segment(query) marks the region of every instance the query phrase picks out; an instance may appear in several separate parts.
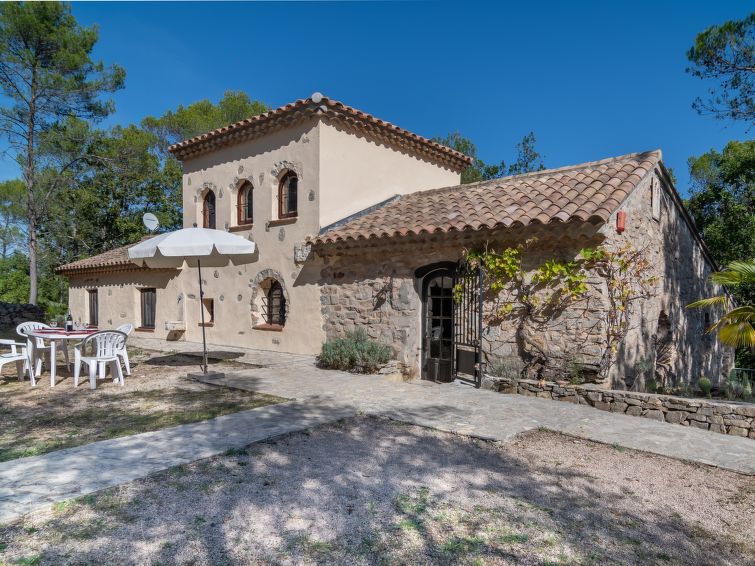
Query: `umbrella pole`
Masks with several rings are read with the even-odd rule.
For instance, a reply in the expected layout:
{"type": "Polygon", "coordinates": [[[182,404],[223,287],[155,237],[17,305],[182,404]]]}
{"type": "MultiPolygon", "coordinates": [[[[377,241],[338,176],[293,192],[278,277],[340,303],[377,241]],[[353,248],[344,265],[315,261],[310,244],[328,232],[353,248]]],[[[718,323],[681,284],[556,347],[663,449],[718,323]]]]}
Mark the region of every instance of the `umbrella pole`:
{"type": "Polygon", "coordinates": [[[200,308],[201,322],[203,342],[203,372],[206,376],[207,372],[207,350],[206,341],[204,312],[203,295],[203,289],[201,271],[201,261],[197,258],[199,280],[200,300],[200,308]]]}

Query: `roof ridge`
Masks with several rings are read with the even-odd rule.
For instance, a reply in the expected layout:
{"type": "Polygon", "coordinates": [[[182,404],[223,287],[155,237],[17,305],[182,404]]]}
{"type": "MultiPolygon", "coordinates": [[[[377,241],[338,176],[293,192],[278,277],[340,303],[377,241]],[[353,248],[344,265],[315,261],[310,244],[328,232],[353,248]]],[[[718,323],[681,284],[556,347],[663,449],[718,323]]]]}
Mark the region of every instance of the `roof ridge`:
{"type": "Polygon", "coordinates": [[[509,175],[492,179],[483,180],[470,183],[453,185],[417,191],[403,195],[405,197],[416,195],[426,195],[431,193],[457,190],[461,188],[467,189],[496,184],[506,180],[530,178],[555,173],[567,172],[630,159],[646,155],[653,155],[657,156],[659,163],[662,159],[662,153],[660,149],[656,149],[642,152],[636,152],[614,157],[605,158],[593,161],[578,164],[546,169],[515,175],[509,175]]]}
{"type": "Polygon", "coordinates": [[[212,142],[221,143],[226,136],[230,136],[227,143],[240,138],[243,131],[257,125],[283,117],[287,114],[299,111],[302,115],[307,112],[316,117],[327,117],[330,111],[335,119],[355,120],[384,131],[389,139],[396,141],[393,135],[403,139],[405,145],[419,153],[428,155],[443,162],[447,161],[457,170],[461,171],[472,163],[472,158],[463,153],[377,117],[319,93],[315,93],[308,98],[298,100],[268,111],[198,135],[170,145],[167,149],[180,159],[194,154],[198,154],[212,149],[212,142]],[[196,151],[192,152],[191,149],[200,146],[196,151]],[[414,144],[420,144],[419,148],[414,144]],[[421,146],[425,146],[423,152],[421,146]],[[235,131],[237,135],[232,135],[235,131]]]}

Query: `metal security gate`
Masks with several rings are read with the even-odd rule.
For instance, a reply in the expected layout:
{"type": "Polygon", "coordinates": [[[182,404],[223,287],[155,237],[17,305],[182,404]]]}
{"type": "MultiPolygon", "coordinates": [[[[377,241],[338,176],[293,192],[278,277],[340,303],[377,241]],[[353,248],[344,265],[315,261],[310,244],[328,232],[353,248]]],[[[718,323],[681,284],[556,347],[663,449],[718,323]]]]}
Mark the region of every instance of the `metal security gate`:
{"type": "Polygon", "coordinates": [[[483,368],[481,350],[483,299],[482,291],[484,274],[481,267],[473,267],[465,262],[461,262],[456,269],[454,292],[453,327],[453,369],[455,378],[480,387],[483,368]]]}

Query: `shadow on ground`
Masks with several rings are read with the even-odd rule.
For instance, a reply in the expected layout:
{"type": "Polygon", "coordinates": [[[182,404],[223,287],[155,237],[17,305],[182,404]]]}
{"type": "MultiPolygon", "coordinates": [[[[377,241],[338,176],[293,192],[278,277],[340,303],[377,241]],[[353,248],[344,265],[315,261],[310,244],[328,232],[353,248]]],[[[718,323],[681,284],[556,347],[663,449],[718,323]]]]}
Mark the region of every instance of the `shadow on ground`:
{"type": "Polygon", "coordinates": [[[58,507],[54,516],[18,523],[0,530],[0,542],[8,546],[1,558],[16,559],[38,556],[41,563],[95,563],[127,557],[134,562],[168,564],[189,562],[200,564],[270,562],[361,564],[404,563],[507,563],[654,564],[658,563],[733,564],[753,563],[753,547],[747,541],[753,526],[744,523],[755,493],[752,478],[654,456],[576,440],[545,432],[527,433],[516,444],[501,446],[375,418],[358,418],[249,446],[244,450],[183,466],[58,507]],[[738,497],[724,500],[723,484],[734,488],[738,497]],[[721,524],[726,517],[735,528],[721,524]]]}
{"type": "MultiPolygon", "coordinates": [[[[154,356],[146,358],[143,363],[158,366],[192,366],[197,367],[201,366],[203,358],[203,354],[200,350],[199,352],[185,352],[154,356]]],[[[222,364],[248,368],[259,368],[264,366],[235,361],[239,358],[243,356],[243,353],[226,351],[208,351],[208,365],[213,365],[222,364]]]]}

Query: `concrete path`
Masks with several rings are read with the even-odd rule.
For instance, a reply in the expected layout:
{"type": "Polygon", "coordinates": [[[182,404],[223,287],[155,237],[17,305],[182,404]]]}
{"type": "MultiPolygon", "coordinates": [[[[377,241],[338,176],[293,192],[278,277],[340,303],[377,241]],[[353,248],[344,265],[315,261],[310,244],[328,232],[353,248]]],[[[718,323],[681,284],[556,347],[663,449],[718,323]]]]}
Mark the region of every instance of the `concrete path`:
{"type": "MultiPolygon", "coordinates": [[[[508,440],[520,432],[540,427],[596,441],[645,451],[749,474],[755,474],[755,441],[642,418],[600,411],[593,408],[531,397],[496,393],[458,384],[439,384],[418,380],[407,382],[370,375],[357,375],[336,371],[320,370],[314,366],[312,357],[222,346],[210,346],[211,351],[221,350],[238,354],[236,360],[268,367],[228,372],[223,380],[207,380],[222,385],[262,392],[298,400],[311,399],[371,415],[381,415],[441,430],[501,441],[508,440]]],[[[201,344],[186,342],[172,342],[169,347],[182,352],[201,352],[201,344]]],[[[143,339],[138,343],[146,348],[165,349],[166,342],[153,339],[143,339]]]]}
{"type": "MultiPolygon", "coordinates": [[[[91,444],[0,464],[0,523],[48,505],[142,477],[167,468],[217,454],[264,439],[345,418],[360,413],[384,416],[428,427],[505,442],[520,432],[540,427],[593,440],[715,466],[743,473],[755,474],[755,441],[633,417],[602,412],[588,407],[523,396],[505,395],[454,384],[441,385],[420,381],[405,382],[384,377],[359,375],[316,369],[312,357],[226,347],[212,347],[212,352],[221,350],[238,361],[265,366],[228,372],[224,378],[206,380],[210,383],[272,394],[296,401],[223,416],[211,420],[91,444]]],[[[134,344],[147,348],[197,353],[199,344],[142,339],[134,344]]]]}

